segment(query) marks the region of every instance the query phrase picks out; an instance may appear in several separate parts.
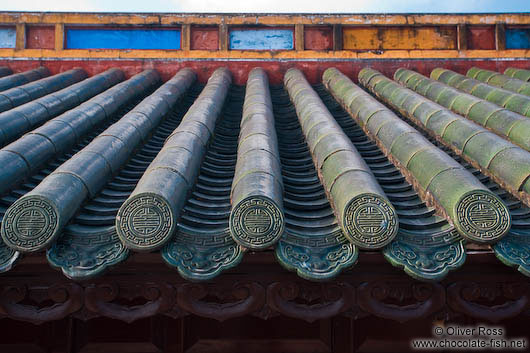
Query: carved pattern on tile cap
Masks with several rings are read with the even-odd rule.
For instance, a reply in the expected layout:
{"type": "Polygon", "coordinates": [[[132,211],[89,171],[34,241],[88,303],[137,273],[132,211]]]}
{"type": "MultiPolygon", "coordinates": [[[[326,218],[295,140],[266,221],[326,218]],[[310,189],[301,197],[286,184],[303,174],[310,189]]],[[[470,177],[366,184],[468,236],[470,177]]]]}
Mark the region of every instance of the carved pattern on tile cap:
{"type": "Polygon", "coordinates": [[[364,195],[354,199],[350,202],[345,211],[343,220],[347,235],[354,244],[362,246],[364,248],[379,248],[389,243],[395,236],[398,230],[398,226],[397,217],[393,208],[383,199],[374,195],[364,195]]]}
{"type": "Polygon", "coordinates": [[[495,244],[493,245],[493,249],[497,258],[506,265],[517,268],[517,270],[526,276],[530,278],[530,238],[527,233],[517,234],[512,231],[505,237],[495,244]]]}
{"type": "Polygon", "coordinates": [[[500,200],[488,193],[475,191],[464,196],[456,206],[456,211],[458,223],[456,225],[457,229],[464,230],[469,237],[478,242],[490,242],[498,239],[507,234],[510,227],[510,215],[500,200]]]}
{"type": "Polygon", "coordinates": [[[146,250],[159,246],[169,235],[173,233],[175,226],[169,205],[162,199],[155,195],[141,196],[142,197],[130,198],[120,209],[117,217],[118,225],[121,231],[118,233],[120,237],[129,248],[146,250]]]}
{"type": "Polygon", "coordinates": [[[327,239],[317,238],[310,239],[309,244],[304,243],[304,237],[300,236],[294,236],[286,232],[276,247],[276,257],[281,264],[290,270],[295,271],[301,277],[312,281],[325,280],[330,279],[338,275],[343,270],[352,266],[356,263],[359,252],[357,247],[342,237],[342,243],[329,244],[321,245],[320,240],[325,244],[327,239]],[[315,244],[314,249],[310,244],[315,244]]]}
{"type": "Polygon", "coordinates": [[[10,271],[20,256],[19,252],[14,250],[6,245],[0,241],[0,273],[10,271]]]}
{"type": "Polygon", "coordinates": [[[10,207],[4,217],[2,224],[2,238],[8,246],[14,249],[29,252],[37,250],[48,244],[58,229],[59,221],[57,211],[53,205],[39,197],[28,197],[10,207]]]}
{"type": "Polygon", "coordinates": [[[181,276],[188,280],[195,281],[200,281],[209,280],[215,277],[225,270],[236,266],[242,259],[241,247],[235,244],[230,234],[220,234],[208,238],[204,236],[187,234],[179,231],[175,234],[174,239],[167,244],[161,253],[163,258],[168,264],[177,268],[181,276]]]}
{"type": "Polygon", "coordinates": [[[235,237],[234,239],[243,246],[255,248],[263,248],[268,247],[279,239],[283,233],[284,229],[284,216],[280,209],[271,201],[264,197],[257,197],[253,196],[245,199],[237,204],[230,216],[230,230],[235,237]]]}
{"type": "Polygon", "coordinates": [[[89,232],[82,232],[87,229],[84,227],[80,230],[74,230],[72,235],[72,229],[66,226],[65,231],[47,252],[46,256],[48,261],[51,266],[60,269],[66,277],[76,280],[85,280],[99,275],[108,268],[126,259],[130,251],[122,244],[115,231],[114,227],[108,227],[106,231],[101,230],[95,233],[89,232]]]}
{"type": "Polygon", "coordinates": [[[416,233],[408,234],[401,230],[394,241],[382,251],[386,259],[395,266],[402,267],[407,274],[416,279],[421,280],[434,280],[438,281],[444,278],[450,271],[458,268],[464,264],[466,258],[466,254],[464,246],[465,242],[456,230],[452,229],[451,231],[432,234],[418,234],[416,233]]]}

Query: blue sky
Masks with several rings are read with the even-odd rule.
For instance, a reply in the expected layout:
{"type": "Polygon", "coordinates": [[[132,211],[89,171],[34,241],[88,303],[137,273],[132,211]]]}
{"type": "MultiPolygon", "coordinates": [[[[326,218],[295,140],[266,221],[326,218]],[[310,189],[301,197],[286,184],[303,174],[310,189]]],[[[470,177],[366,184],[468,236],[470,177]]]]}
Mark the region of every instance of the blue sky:
{"type": "Polygon", "coordinates": [[[0,11],[60,11],[105,12],[226,12],[230,13],[253,12],[297,12],[330,13],[399,13],[416,12],[455,13],[490,12],[530,12],[530,0],[388,0],[68,0],[0,0],[0,11]]]}

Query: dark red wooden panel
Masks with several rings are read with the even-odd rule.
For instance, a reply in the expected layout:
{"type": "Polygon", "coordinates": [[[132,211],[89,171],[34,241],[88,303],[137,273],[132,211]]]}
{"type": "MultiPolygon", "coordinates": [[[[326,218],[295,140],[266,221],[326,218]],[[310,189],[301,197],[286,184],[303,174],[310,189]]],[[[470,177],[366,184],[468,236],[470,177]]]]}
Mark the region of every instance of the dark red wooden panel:
{"type": "Polygon", "coordinates": [[[481,50],[495,50],[495,26],[468,26],[467,35],[467,39],[468,49],[481,50]]]}
{"type": "Polygon", "coordinates": [[[26,26],[26,48],[31,49],[55,49],[55,30],[54,26],[26,26]]]}
{"type": "Polygon", "coordinates": [[[305,50],[331,50],[333,47],[333,28],[330,26],[316,26],[312,27],[307,25],[304,29],[304,46],[305,50]]]}
{"type": "Polygon", "coordinates": [[[219,34],[218,27],[203,27],[191,26],[191,37],[190,50],[217,50],[219,46],[219,34]]]}

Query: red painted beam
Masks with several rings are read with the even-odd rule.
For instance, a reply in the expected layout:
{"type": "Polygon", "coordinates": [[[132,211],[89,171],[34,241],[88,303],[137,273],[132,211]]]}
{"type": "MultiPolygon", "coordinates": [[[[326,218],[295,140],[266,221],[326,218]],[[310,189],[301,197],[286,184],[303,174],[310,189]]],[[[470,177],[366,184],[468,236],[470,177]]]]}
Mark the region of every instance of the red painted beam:
{"type": "Polygon", "coordinates": [[[213,71],[219,67],[226,66],[231,71],[236,84],[245,84],[250,70],[256,67],[262,67],[267,71],[271,84],[276,85],[282,82],[284,73],[291,67],[296,67],[303,71],[307,78],[312,83],[321,82],[322,73],[329,67],[336,67],[355,81],[360,70],[365,67],[371,67],[390,77],[394,74],[395,70],[402,67],[417,71],[427,76],[435,67],[443,67],[464,74],[473,66],[496,71],[501,73],[508,67],[528,68],[528,60],[524,59],[506,60],[468,60],[464,59],[450,60],[439,59],[405,60],[388,59],[376,60],[362,60],[340,61],[327,60],[305,61],[209,61],[198,60],[180,61],[156,60],[114,60],[110,59],[90,60],[13,60],[5,59],[0,61],[0,66],[8,66],[15,72],[25,71],[40,66],[44,66],[50,70],[51,75],[77,67],[83,68],[90,76],[114,67],[122,69],[128,77],[138,73],[144,69],[153,68],[157,70],[164,80],[168,80],[179,70],[185,67],[193,69],[197,74],[200,82],[206,82],[213,71]]]}

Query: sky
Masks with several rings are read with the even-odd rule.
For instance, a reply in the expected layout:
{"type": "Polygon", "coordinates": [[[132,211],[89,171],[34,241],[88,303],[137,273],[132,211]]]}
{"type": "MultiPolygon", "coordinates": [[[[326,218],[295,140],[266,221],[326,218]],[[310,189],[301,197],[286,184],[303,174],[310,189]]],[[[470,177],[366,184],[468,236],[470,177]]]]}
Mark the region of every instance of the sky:
{"type": "Polygon", "coordinates": [[[242,13],[244,12],[277,13],[438,13],[508,12],[530,12],[530,0],[408,0],[67,0],[0,0],[0,11],[54,11],[97,12],[204,12],[242,13]]]}

